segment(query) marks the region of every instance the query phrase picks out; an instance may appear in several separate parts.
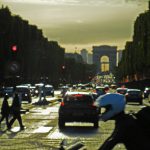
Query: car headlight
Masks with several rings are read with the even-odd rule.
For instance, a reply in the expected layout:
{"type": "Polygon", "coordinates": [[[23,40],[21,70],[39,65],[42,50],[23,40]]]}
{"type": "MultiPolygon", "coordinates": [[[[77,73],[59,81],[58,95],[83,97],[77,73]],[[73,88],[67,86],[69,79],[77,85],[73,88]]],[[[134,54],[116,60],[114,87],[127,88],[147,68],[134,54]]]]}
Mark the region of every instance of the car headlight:
{"type": "Polygon", "coordinates": [[[37,95],[38,91],[38,90],[36,90],[35,92],[37,95]]]}

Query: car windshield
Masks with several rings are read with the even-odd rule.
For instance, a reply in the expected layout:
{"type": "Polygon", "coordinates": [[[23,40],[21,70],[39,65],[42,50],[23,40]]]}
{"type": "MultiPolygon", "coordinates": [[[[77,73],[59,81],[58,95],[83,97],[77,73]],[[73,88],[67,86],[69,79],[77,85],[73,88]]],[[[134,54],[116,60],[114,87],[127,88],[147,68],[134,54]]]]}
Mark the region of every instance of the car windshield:
{"type": "Polygon", "coordinates": [[[130,91],[127,93],[132,94],[140,94],[142,92],[138,91],[130,91]]]}
{"type": "Polygon", "coordinates": [[[118,93],[126,93],[128,91],[124,89],[120,89],[122,90],[117,90],[118,93]]]}
{"type": "Polygon", "coordinates": [[[67,103],[92,103],[93,101],[92,97],[89,95],[76,94],[74,95],[69,95],[68,97],[68,95],[64,98],[64,102],[67,103]]]}
{"type": "Polygon", "coordinates": [[[29,89],[23,88],[17,88],[16,91],[19,92],[29,92],[29,89]]]}
{"type": "Polygon", "coordinates": [[[5,90],[13,90],[13,87],[5,87],[5,90]]]}

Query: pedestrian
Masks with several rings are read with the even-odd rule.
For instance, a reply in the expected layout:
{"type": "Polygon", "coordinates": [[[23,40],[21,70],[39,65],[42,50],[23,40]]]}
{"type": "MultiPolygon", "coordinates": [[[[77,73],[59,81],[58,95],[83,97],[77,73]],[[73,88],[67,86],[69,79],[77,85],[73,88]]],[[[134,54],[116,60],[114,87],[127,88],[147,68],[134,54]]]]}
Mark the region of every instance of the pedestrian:
{"type": "MultiPolygon", "coordinates": [[[[115,120],[115,128],[110,137],[107,139],[106,140],[99,149],[100,150],[112,150],[116,145],[120,143],[124,144],[127,150],[149,150],[150,148],[150,143],[149,145],[150,137],[150,133],[149,129],[150,123],[149,115],[144,115],[143,116],[144,112],[148,112],[150,115],[150,108],[144,108],[140,113],[139,111],[138,115],[130,114],[126,114],[124,110],[125,110],[125,99],[123,95],[119,94],[115,94],[111,93],[113,94],[106,94],[100,97],[99,98],[99,105],[100,107],[105,108],[105,112],[101,114],[101,120],[106,121],[111,120],[115,120]],[[149,123],[145,123],[146,121],[145,117],[149,118],[147,119],[149,123]]],[[[98,101],[97,99],[97,103],[98,105],[98,101]]]]}
{"type": "Polygon", "coordinates": [[[16,119],[18,120],[20,127],[21,130],[25,129],[24,128],[24,126],[22,122],[21,113],[21,102],[20,104],[18,93],[15,93],[11,108],[11,112],[13,116],[13,117],[10,121],[9,125],[9,129],[11,129],[12,125],[16,119]]]}
{"type": "Polygon", "coordinates": [[[1,109],[1,114],[2,116],[0,120],[0,125],[1,123],[5,118],[6,120],[7,129],[9,127],[8,116],[9,118],[10,108],[8,102],[8,98],[9,98],[7,94],[5,94],[4,98],[1,109]]]}

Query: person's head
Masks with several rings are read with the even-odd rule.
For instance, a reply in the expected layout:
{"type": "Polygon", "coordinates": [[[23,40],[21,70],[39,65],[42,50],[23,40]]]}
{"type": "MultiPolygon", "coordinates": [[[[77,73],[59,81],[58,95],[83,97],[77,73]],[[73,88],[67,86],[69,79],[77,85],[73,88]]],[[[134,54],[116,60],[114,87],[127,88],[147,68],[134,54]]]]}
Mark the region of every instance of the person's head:
{"type": "Polygon", "coordinates": [[[124,112],[126,102],[125,101],[125,97],[123,95],[119,94],[111,93],[113,94],[107,94],[103,96],[100,97],[99,102],[99,107],[104,108],[105,112],[104,110],[104,113],[101,114],[101,118],[104,122],[105,121],[112,119],[112,118],[115,119],[115,116],[122,112],[124,112]]]}
{"type": "Polygon", "coordinates": [[[4,95],[4,100],[7,100],[9,97],[7,93],[4,95]]]}

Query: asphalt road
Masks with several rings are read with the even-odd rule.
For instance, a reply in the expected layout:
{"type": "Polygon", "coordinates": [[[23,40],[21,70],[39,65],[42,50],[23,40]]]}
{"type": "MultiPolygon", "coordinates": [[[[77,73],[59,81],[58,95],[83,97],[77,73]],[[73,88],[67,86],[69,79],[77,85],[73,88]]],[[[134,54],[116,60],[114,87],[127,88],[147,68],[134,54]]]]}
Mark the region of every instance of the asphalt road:
{"type": "MultiPolygon", "coordinates": [[[[54,101],[57,98],[53,98],[49,97],[51,98],[47,98],[50,104],[41,106],[32,104],[24,103],[22,104],[22,108],[26,110],[29,110],[24,114],[22,114],[22,116],[23,122],[27,129],[20,131],[19,126],[17,120],[14,125],[13,123],[13,129],[12,127],[11,131],[6,130],[6,128],[5,121],[2,122],[0,130],[0,149],[5,150],[9,150],[16,149],[14,150],[26,149],[46,150],[53,149],[51,150],[59,149],[61,143],[62,143],[63,140],[65,144],[68,148],[71,145],[76,144],[79,142],[84,144],[87,150],[96,150],[106,139],[112,132],[114,128],[114,121],[103,122],[99,121],[99,127],[100,128],[96,129],[93,128],[93,124],[87,123],[68,123],[67,122],[66,127],[63,131],[59,131],[58,126],[58,114],[59,102],[54,101]]],[[[141,109],[144,105],[142,106],[137,104],[131,103],[133,104],[127,104],[126,108],[126,112],[130,112],[131,111],[135,112],[141,109]]],[[[118,144],[115,148],[116,150],[125,149],[123,145],[118,144]]],[[[34,98],[33,103],[37,101],[39,99],[35,99],[34,98]]],[[[148,104],[146,100],[145,99],[145,103],[148,104]]]]}

